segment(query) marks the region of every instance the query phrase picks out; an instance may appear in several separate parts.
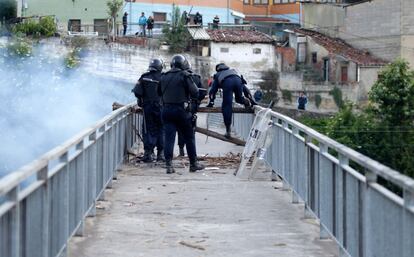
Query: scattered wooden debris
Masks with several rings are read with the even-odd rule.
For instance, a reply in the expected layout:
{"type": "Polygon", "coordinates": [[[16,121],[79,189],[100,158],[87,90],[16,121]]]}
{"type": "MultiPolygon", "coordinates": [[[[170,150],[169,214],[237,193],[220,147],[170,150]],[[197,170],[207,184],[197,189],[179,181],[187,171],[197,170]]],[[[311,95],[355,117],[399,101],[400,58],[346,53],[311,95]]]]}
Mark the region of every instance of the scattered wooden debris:
{"type": "Polygon", "coordinates": [[[204,247],[197,245],[189,243],[182,241],[180,241],[179,244],[181,244],[181,245],[196,249],[204,251],[205,249],[204,247]]]}

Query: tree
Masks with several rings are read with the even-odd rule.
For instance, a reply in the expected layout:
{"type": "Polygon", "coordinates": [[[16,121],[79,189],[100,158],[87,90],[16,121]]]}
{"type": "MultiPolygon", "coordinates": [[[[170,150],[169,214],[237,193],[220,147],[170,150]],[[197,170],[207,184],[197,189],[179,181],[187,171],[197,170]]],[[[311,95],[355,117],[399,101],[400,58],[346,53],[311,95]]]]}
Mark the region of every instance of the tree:
{"type": "Polygon", "coordinates": [[[265,71],[262,71],[261,76],[261,77],[263,81],[259,82],[258,85],[263,92],[263,102],[269,102],[274,101],[276,104],[279,99],[278,96],[277,91],[279,80],[279,74],[280,73],[275,70],[269,70],[265,71]]]}
{"type": "Polygon", "coordinates": [[[108,14],[110,15],[112,22],[112,30],[113,38],[115,35],[115,29],[116,19],[118,14],[123,6],[123,0],[109,0],[108,2],[107,0],[108,14]]]}
{"type": "Polygon", "coordinates": [[[3,21],[6,21],[16,17],[16,1],[14,0],[0,0],[0,23],[3,23],[3,21]]]}
{"type": "Polygon", "coordinates": [[[369,98],[373,105],[372,105],[371,109],[378,117],[382,122],[386,122],[395,126],[408,126],[413,125],[414,111],[414,71],[409,70],[409,64],[402,60],[398,60],[388,66],[379,74],[377,82],[373,86],[369,94],[369,98]]]}
{"type": "Polygon", "coordinates": [[[400,172],[409,176],[414,177],[414,88],[414,72],[410,70],[407,62],[401,60],[397,60],[381,71],[376,82],[369,93],[370,107],[359,112],[354,112],[351,104],[345,103],[336,115],[328,121],[324,131],[330,137],[400,172]]]}
{"type": "Polygon", "coordinates": [[[181,13],[179,7],[173,5],[173,13],[171,22],[170,26],[165,26],[163,29],[163,38],[170,47],[170,53],[176,53],[183,52],[186,48],[189,37],[188,33],[181,17],[181,13]]]}

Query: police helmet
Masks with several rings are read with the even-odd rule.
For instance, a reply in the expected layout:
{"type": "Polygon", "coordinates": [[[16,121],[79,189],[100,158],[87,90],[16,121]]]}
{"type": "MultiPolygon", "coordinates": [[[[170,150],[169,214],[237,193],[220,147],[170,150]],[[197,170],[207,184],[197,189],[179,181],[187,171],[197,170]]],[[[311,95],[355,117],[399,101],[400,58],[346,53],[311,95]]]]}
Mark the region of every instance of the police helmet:
{"type": "Polygon", "coordinates": [[[174,55],[171,61],[171,68],[176,68],[184,70],[188,65],[188,62],[186,58],[182,55],[177,54],[179,55],[174,55]]]}
{"type": "Polygon", "coordinates": [[[163,67],[163,61],[159,59],[152,59],[149,64],[149,66],[148,70],[151,71],[162,71],[163,67]]]}
{"type": "Polygon", "coordinates": [[[183,70],[191,70],[192,66],[190,62],[186,60],[186,61],[184,65],[183,70]]]}
{"type": "Polygon", "coordinates": [[[216,69],[217,72],[224,70],[230,69],[229,68],[225,63],[220,63],[218,64],[217,64],[215,69],[216,69]]]}

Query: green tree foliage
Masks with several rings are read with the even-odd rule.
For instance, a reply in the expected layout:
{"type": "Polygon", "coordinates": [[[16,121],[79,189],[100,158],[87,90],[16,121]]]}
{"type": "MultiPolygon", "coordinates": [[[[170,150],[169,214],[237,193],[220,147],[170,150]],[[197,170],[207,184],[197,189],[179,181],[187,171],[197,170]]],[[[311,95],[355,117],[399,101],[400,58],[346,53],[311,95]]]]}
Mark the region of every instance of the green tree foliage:
{"type": "Polygon", "coordinates": [[[341,109],[343,107],[344,103],[343,99],[342,92],[338,87],[335,87],[328,93],[333,96],[334,101],[338,108],[341,109]]]}
{"type": "Polygon", "coordinates": [[[262,91],[263,93],[263,102],[268,103],[272,101],[276,103],[279,99],[278,96],[277,91],[279,80],[279,74],[280,73],[275,70],[266,70],[268,71],[264,71],[261,73],[261,77],[263,81],[259,82],[258,85],[262,91]]]}
{"type": "Polygon", "coordinates": [[[282,91],[282,97],[285,102],[287,102],[291,103],[292,101],[292,95],[291,91],[285,89],[283,90],[282,91]]]}
{"type": "Polygon", "coordinates": [[[382,122],[386,122],[396,126],[408,126],[413,124],[414,112],[414,71],[409,70],[409,66],[408,63],[401,60],[398,60],[390,65],[381,72],[377,81],[369,93],[369,98],[373,105],[372,110],[382,122]]]}
{"type": "Polygon", "coordinates": [[[169,51],[172,53],[178,53],[182,52],[186,49],[189,38],[188,33],[181,17],[181,13],[179,7],[173,5],[173,11],[172,20],[170,26],[165,26],[163,29],[163,38],[166,43],[170,46],[169,51]]]}
{"type": "Polygon", "coordinates": [[[24,22],[16,24],[13,28],[12,31],[16,34],[21,33],[26,35],[27,36],[40,36],[49,37],[53,36],[56,32],[56,25],[53,17],[47,16],[49,17],[44,17],[39,20],[38,22],[34,20],[28,20],[24,22]]]}
{"type": "Polygon", "coordinates": [[[108,10],[107,11],[110,17],[115,21],[116,21],[116,18],[121,9],[123,5],[124,0],[110,0],[106,2],[108,10]]]}
{"type": "Polygon", "coordinates": [[[11,56],[20,57],[22,58],[31,56],[32,52],[32,47],[31,43],[23,38],[17,37],[15,37],[7,46],[8,54],[11,56]]]}
{"type": "Polygon", "coordinates": [[[360,112],[353,111],[353,106],[349,103],[344,103],[341,109],[333,118],[329,119],[324,129],[320,128],[326,120],[320,123],[314,121],[305,123],[326,134],[332,138],[384,164],[409,176],[414,177],[414,76],[414,72],[409,70],[408,64],[403,61],[399,60],[387,66],[380,74],[377,81],[373,86],[369,94],[370,103],[370,107],[360,112]]]}
{"type": "Polygon", "coordinates": [[[321,103],[322,103],[322,97],[318,94],[316,94],[315,97],[315,104],[317,108],[319,108],[321,103]]]}
{"type": "Polygon", "coordinates": [[[16,17],[16,1],[14,0],[0,0],[0,22],[1,24],[4,20],[6,21],[16,17]]]}

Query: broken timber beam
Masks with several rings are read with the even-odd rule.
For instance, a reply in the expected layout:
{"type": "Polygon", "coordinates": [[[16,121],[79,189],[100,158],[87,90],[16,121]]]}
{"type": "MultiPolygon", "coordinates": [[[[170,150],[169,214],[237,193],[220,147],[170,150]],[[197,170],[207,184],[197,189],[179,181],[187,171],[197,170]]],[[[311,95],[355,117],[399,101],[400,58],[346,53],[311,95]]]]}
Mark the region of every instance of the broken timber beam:
{"type": "MultiPolygon", "coordinates": [[[[198,109],[198,113],[221,113],[221,107],[199,107],[198,109]]],[[[249,109],[237,107],[233,107],[233,113],[254,113],[253,109],[249,109]]],[[[112,105],[112,109],[115,110],[116,110],[123,107],[125,105],[115,102],[112,105]]],[[[141,112],[141,108],[136,105],[132,108],[131,112],[137,113],[141,112]]]]}
{"type": "Polygon", "coordinates": [[[245,146],[246,142],[242,140],[237,138],[231,137],[232,138],[227,138],[223,135],[214,131],[209,130],[204,128],[196,127],[196,132],[210,136],[217,139],[235,144],[241,146],[245,146]]]}
{"type": "MultiPolygon", "coordinates": [[[[198,113],[221,113],[221,107],[199,107],[198,109],[198,113]]],[[[254,113],[253,109],[249,109],[238,107],[233,107],[233,113],[254,113]]]]}

